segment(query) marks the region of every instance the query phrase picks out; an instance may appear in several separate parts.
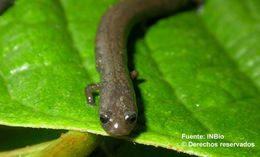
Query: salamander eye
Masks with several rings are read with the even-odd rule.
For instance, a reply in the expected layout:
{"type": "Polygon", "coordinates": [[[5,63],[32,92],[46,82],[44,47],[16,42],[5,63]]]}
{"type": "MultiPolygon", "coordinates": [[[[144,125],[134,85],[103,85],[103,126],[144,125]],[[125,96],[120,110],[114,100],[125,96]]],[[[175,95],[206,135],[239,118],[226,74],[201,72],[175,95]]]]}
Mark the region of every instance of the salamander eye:
{"type": "Polygon", "coordinates": [[[125,119],[128,123],[133,124],[136,120],[136,115],[137,114],[133,113],[129,115],[127,115],[126,114],[125,119]]]}
{"type": "Polygon", "coordinates": [[[101,123],[106,124],[109,120],[109,116],[105,114],[100,114],[100,121],[101,123]]]}

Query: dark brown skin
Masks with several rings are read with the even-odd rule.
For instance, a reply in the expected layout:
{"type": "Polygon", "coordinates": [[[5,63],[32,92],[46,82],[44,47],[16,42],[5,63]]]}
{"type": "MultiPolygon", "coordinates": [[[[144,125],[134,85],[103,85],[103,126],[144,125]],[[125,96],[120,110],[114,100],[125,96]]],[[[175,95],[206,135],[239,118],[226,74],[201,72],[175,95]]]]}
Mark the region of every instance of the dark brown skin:
{"type": "Polygon", "coordinates": [[[88,103],[91,107],[95,105],[91,91],[100,89],[100,101],[99,108],[100,122],[105,131],[109,134],[115,136],[128,135],[135,126],[137,117],[137,108],[135,99],[135,95],[132,84],[131,78],[133,79],[137,76],[137,72],[135,71],[130,74],[127,67],[126,50],[126,45],[128,34],[133,25],[142,20],[160,15],[168,14],[176,10],[187,2],[184,0],[123,0],[108,9],[108,10],[103,17],[99,25],[96,38],[95,53],[96,51],[96,67],[101,77],[101,84],[92,84],[86,87],[86,95],[88,103]]]}

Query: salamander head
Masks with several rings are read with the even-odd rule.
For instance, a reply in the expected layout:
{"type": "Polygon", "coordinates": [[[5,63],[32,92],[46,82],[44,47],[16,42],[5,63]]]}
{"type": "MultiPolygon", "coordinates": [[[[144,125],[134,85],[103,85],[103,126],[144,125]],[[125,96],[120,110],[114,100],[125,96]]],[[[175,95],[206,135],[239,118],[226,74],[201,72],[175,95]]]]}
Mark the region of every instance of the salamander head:
{"type": "Polygon", "coordinates": [[[126,112],[123,114],[119,112],[112,112],[114,113],[108,112],[104,112],[100,113],[100,121],[101,125],[105,131],[109,134],[113,136],[117,136],[128,135],[134,127],[136,123],[137,115],[135,111],[132,111],[126,112]]]}
{"type": "Polygon", "coordinates": [[[104,87],[101,91],[100,97],[99,110],[100,123],[104,130],[109,134],[113,136],[117,136],[128,135],[132,131],[135,126],[137,118],[137,113],[138,115],[137,108],[135,99],[135,95],[129,83],[130,82],[125,81],[125,84],[119,84],[120,80],[114,84],[105,86],[104,87]]]}
{"type": "Polygon", "coordinates": [[[115,136],[128,135],[135,126],[137,118],[137,109],[135,101],[133,95],[129,95],[121,93],[120,94],[115,92],[116,94],[111,95],[107,101],[100,102],[99,111],[100,123],[101,125],[107,133],[113,136],[115,136]]]}

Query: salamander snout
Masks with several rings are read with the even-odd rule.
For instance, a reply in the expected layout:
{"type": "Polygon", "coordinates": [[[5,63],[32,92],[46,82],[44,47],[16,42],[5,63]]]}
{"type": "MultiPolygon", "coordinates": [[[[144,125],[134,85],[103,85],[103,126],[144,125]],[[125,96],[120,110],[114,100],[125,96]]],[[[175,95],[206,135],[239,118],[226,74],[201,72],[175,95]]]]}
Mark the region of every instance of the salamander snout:
{"type": "Polygon", "coordinates": [[[109,114],[101,113],[100,116],[100,122],[102,126],[107,133],[111,135],[116,136],[128,135],[134,127],[136,122],[137,116],[135,112],[130,112],[132,113],[128,113],[123,116],[119,114],[109,114]]]}

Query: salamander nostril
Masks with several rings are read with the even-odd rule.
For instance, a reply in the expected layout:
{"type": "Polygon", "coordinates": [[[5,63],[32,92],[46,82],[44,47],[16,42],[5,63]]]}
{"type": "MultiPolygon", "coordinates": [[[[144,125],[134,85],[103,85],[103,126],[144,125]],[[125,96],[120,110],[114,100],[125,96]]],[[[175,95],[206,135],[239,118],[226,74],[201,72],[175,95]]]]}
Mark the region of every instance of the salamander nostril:
{"type": "Polygon", "coordinates": [[[130,115],[126,115],[125,118],[125,119],[128,123],[133,124],[136,120],[136,114],[134,113],[130,115]]]}

